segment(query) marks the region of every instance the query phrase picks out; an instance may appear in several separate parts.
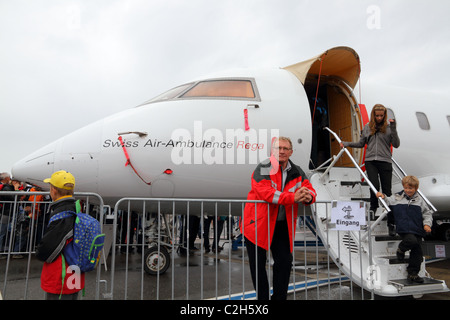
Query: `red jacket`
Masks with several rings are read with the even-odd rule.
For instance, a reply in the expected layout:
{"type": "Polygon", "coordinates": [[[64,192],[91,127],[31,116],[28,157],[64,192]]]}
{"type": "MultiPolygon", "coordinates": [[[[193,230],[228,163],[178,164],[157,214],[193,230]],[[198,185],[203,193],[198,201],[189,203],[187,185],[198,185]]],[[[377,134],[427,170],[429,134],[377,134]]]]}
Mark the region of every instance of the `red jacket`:
{"type": "Polygon", "coordinates": [[[313,204],[316,198],[316,193],[314,189],[301,168],[294,164],[289,160],[291,167],[288,171],[284,189],[282,191],[282,178],[278,162],[273,156],[271,158],[259,164],[252,175],[251,184],[252,188],[248,195],[247,200],[263,200],[269,203],[256,203],[256,211],[254,202],[245,204],[243,223],[241,226],[241,233],[251,242],[267,250],[270,246],[274,231],[278,213],[279,205],[284,205],[285,209],[290,241],[290,248],[292,253],[293,247],[293,235],[295,232],[298,204],[294,200],[294,194],[296,190],[302,187],[308,188],[312,196],[312,201],[304,205],[313,204]],[[267,215],[270,214],[270,223],[267,215]],[[267,227],[270,226],[270,235],[267,227]],[[294,226],[291,225],[294,220],[294,226]]]}
{"type": "Polygon", "coordinates": [[[85,273],[81,273],[78,269],[78,272],[75,272],[69,268],[69,264],[65,261],[65,266],[66,272],[64,280],[64,286],[62,289],[62,278],[63,274],[62,263],[62,257],[60,253],[57,258],[53,262],[49,263],[45,262],[44,263],[41,275],[41,288],[46,292],[54,294],[72,294],[78,292],[84,288],[85,284],[85,273]]]}

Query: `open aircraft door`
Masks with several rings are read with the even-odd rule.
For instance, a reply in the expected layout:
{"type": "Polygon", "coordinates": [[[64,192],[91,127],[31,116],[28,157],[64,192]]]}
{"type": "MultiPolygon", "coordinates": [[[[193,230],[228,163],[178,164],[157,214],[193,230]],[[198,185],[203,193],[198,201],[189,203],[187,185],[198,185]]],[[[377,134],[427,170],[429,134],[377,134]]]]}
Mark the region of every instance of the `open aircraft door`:
{"type": "MultiPolygon", "coordinates": [[[[364,117],[368,116],[359,106],[353,93],[354,88],[358,82],[360,71],[360,62],[359,57],[353,49],[346,47],[335,47],[313,58],[284,68],[294,74],[303,84],[309,100],[313,127],[313,139],[311,153],[310,169],[316,168],[331,157],[339,152],[339,145],[322,127],[328,127],[339,135],[343,141],[354,141],[359,139],[360,132],[364,125],[364,117]]],[[[363,149],[354,149],[353,154],[360,164],[363,162],[363,149]]],[[[338,166],[351,166],[351,160],[345,155],[339,161],[338,166]]]]}

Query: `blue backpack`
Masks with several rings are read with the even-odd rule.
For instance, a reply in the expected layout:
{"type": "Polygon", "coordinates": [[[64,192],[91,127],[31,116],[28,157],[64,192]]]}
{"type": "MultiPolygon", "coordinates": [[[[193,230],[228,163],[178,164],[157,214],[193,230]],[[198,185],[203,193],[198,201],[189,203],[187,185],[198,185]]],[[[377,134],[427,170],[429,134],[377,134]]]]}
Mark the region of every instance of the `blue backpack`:
{"type": "Polygon", "coordinates": [[[73,240],[66,245],[63,250],[63,257],[69,265],[75,265],[79,267],[81,272],[87,272],[95,269],[100,258],[100,253],[104,246],[105,234],[101,234],[101,226],[98,220],[87,214],[81,213],[79,201],[76,202],[77,212],[69,211],[60,212],[51,217],[49,224],[53,221],[76,215],[73,236],[73,240]]]}

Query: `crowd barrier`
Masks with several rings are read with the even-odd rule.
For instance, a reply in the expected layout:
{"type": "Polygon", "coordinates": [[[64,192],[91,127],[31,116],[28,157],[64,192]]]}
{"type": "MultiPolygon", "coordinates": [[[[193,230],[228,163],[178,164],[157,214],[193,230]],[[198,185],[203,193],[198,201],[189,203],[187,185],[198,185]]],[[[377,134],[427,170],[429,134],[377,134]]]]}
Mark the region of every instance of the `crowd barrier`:
{"type": "MultiPolygon", "coordinates": [[[[96,270],[86,274],[86,286],[84,299],[139,300],[245,300],[258,298],[252,280],[248,263],[248,254],[239,227],[247,201],[240,200],[127,198],[119,200],[114,207],[104,206],[102,198],[96,194],[76,193],[75,197],[82,200],[84,210],[101,221],[106,238],[101,263],[96,270]]],[[[43,263],[34,256],[36,245],[42,236],[48,219],[47,209],[51,202],[46,192],[2,192],[0,195],[12,195],[13,199],[1,202],[2,233],[3,237],[0,248],[0,286],[2,299],[44,299],[44,294],[40,287],[40,272],[43,263]]],[[[314,223],[311,214],[315,209],[315,205],[309,207],[300,206],[296,218],[292,221],[296,228],[293,246],[293,261],[291,269],[288,300],[307,300],[366,299],[371,297],[343,274],[329,256],[319,237],[315,234],[314,223]]],[[[273,259],[269,250],[267,261],[258,261],[266,265],[270,288],[272,287],[273,259]]]]}

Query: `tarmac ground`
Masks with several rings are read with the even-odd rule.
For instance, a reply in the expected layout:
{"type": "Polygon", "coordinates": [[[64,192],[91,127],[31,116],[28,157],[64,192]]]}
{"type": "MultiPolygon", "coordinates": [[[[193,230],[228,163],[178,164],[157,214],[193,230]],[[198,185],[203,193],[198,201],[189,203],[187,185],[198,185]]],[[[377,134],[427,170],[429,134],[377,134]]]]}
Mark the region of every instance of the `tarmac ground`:
{"type": "MultiPolygon", "coordinates": [[[[246,258],[242,259],[242,250],[232,251],[231,259],[226,253],[201,255],[197,253],[184,257],[176,254],[173,263],[163,275],[158,276],[146,274],[141,268],[142,254],[131,251],[128,255],[118,252],[116,256],[116,261],[113,296],[110,295],[112,282],[110,266],[107,271],[102,264],[100,274],[99,300],[141,300],[174,300],[233,299],[240,299],[244,293],[248,299],[254,291],[246,258]]],[[[363,300],[372,299],[371,294],[350,281],[346,281],[345,277],[327,257],[326,252],[304,251],[297,251],[295,258],[296,267],[291,279],[294,283],[317,282],[331,277],[338,279],[336,283],[325,284],[319,287],[312,285],[290,292],[287,300],[363,300]]],[[[0,291],[4,300],[44,300],[44,293],[40,287],[40,274],[42,267],[42,263],[36,259],[33,254],[20,259],[9,259],[7,281],[5,286],[5,271],[7,264],[7,259],[0,260],[0,291]],[[28,278],[24,277],[28,272],[28,278]]],[[[450,258],[438,261],[427,263],[427,270],[432,278],[443,280],[450,285],[450,258]]],[[[86,274],[86,286],[84,299],[93,300],[96,296],[95,280],[97,275],[95,271],[86,274]]],[[[450,291],[445,293],[427,294],[417,300],[450,300],[450,291]]],[[[407,296],[397,299],[413,299],[407,296]]],[[[385,298],[381,300],[390,300],[385,298]]]]}

